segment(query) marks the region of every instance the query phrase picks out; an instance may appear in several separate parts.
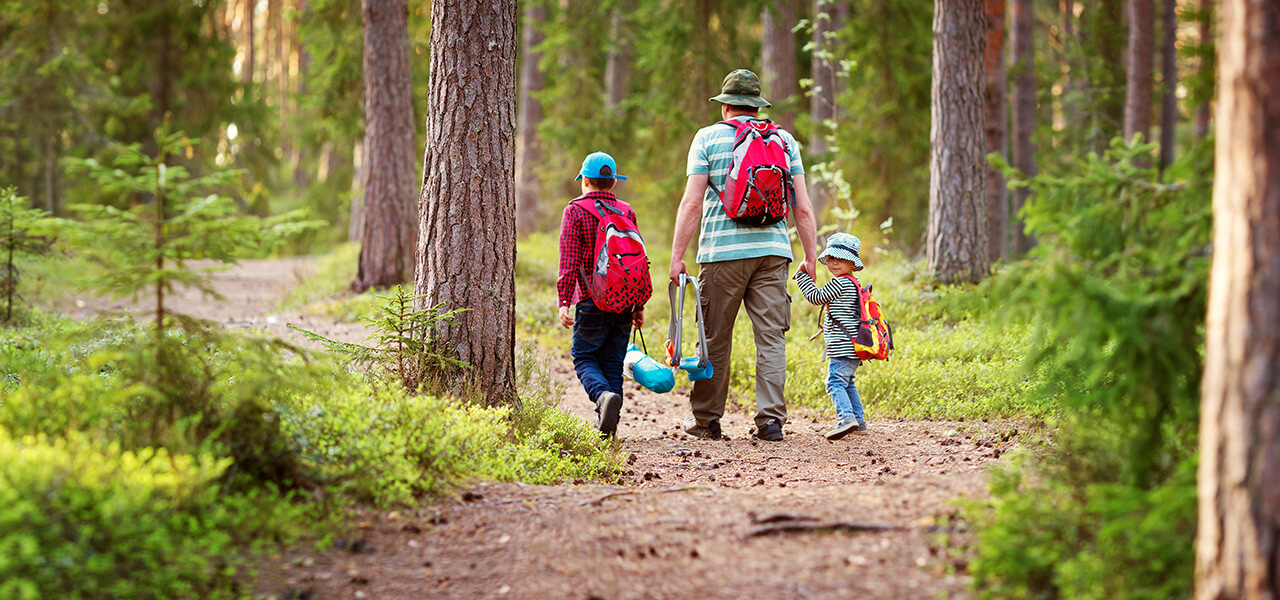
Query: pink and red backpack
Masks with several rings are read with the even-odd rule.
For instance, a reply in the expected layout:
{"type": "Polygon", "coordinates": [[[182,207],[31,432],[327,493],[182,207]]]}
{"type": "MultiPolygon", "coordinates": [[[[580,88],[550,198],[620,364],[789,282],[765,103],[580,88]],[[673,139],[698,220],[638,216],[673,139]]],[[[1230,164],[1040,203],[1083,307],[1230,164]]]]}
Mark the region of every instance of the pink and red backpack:
{"type": "Polygon", "coordinates": [[[731,166],[723,190],[712,188],[718,195],[727,216],[739,223],[757,227],[771,225],[785,219],[795,201],[794,186],[789,166],[788,149],[779,128],[766,119],[750,119],[743,121],[722,121],[718,124],[735,127],[734,152],[731,166]]]}
{"type": "Polygon", "coordinates": [[[606,312],[620,313],[642,307],[652,296],[652,284],[649,273],[649,264],[644,243],[636,225],[627,215],[631,207],[624,202],[617,200],[617,208],[606,203],[578,197],[572,203],[597,217],[598,223],[595,238],[592,272],[582,271],[584,284],[596,306],[606,312]]]}

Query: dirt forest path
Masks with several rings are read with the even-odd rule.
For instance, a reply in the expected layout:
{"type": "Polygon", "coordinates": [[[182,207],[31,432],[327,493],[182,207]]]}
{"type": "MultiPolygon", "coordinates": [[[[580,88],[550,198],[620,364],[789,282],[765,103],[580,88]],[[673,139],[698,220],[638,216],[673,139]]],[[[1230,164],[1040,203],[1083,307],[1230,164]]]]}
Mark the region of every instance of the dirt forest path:
{"type": "MultiPolygon", "coordinates": [[[[870,421],[869,432],[832,443],[822,437],[830,416],[793,410],[783,443],[756,441],[749,438],[750,412],[733,406],[722,422],[729,439],[713,441],[688,438],[677,425],[689,412],[684,393],[652,394],[629,382],[618,436],[628,471],[617,485],[577,484],[546,486],[484,482],[471,483],[455,500],[396,511],[356,510],[352,537],[321,553],[302,547],[264,566],[258,588],[262,598],[393,599],[449,598],[591,599],[868,598],[900,599],[968,596],[965,576],[952,574],[950,558],[936,546],[943,517],[955,513],[954,499],[983,495],[984,469],[1007,445],[1011,425],[979,422],[870,421]]],[[[228,302],[216,303],[192,294],[173,301],[178,311],[290,337],[290,322],[337,337],[360,339],[360,328],[276,311],[284,292],[313,268],[307,259],[248,261],[214,279],[228,302]]],[[[555,359],[557,375],[569,383],[561,407],[585,419],[595,418],[569,367],[567,355],[555,359]]]]}

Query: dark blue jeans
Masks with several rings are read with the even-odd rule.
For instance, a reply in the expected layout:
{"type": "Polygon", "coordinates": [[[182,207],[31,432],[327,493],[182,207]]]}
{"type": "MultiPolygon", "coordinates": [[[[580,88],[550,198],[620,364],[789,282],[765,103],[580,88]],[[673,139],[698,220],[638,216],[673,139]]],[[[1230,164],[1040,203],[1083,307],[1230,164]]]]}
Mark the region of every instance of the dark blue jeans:
{"type": "Polygon", "coordinates": [[[594,403],[607,390],[622,395],[622,369],[631,330],[632,315],[630,311],[622,313],[612,313],[599,310],[589,298],[577,304],[573,331],[572,354],[575,370],[590,400],[594,403]]]}

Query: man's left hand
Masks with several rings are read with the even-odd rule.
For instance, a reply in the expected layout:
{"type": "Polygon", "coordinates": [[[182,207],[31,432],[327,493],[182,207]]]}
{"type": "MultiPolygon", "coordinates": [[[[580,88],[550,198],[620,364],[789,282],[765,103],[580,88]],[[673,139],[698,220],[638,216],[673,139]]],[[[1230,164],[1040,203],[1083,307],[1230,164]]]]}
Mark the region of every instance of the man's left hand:
{"type": "Polygon", "coordinates": [[[799,270],[806,272],[810,277],[816,280],[816,260],[811,258],[806,258],[799,267],[799,270]]]}
{"type": "Polygon", "coordinates": [[[633,326],[637,329],[642,328],[644,321],[644,308],[633,311],[633,326]]]}

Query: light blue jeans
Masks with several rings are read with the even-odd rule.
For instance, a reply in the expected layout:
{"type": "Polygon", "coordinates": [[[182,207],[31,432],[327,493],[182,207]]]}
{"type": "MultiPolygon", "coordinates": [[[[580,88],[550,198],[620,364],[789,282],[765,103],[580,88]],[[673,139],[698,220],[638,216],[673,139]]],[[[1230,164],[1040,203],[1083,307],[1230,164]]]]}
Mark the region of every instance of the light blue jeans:
{"type": "Polygon", "coordinates": [[[855,419],[860,424],[864,424],[864,412],[859,393],[854,382],[856,371],[861,364],[861,360],[857,358],[829,357],[829,371],[826,384],[826,388],[831,398],[840,422],[844,423],[851,419],[855,419]]]}

